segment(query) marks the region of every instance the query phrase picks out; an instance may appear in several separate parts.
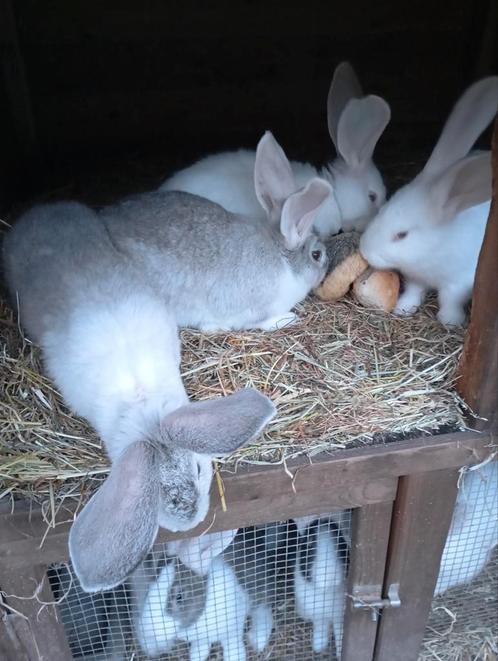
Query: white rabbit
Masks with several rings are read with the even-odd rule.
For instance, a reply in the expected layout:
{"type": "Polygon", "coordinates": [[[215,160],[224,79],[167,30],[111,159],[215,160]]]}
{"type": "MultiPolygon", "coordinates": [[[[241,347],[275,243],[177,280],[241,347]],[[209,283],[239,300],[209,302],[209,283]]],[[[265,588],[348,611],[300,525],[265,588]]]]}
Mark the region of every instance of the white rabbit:
{"type": "Polygon", "coordinates": [[[248,596],[237,580],[235,572],[220,554],[231,541],[237,531],[226,531],[222,533],[212,533],[180,543],[179,548],[175,543],[168,545],[168,555],[172,550],[180,553],[172,557],[167,557],[165,566],[160,570],[157,578],[150,581],[150,569],[146,566],[137,570],[132,577],[132,584],[138,596],[135,626],[136,637],[143,652],[152,657],[169,652],[178,641],[190,642],[190,660],[195,661],[205,661],[209,656],[212,644],[219,642],[223,646],[224,661],[245,661],[246,657],[243,634],[249,606],[248,596]],[[145,598],[141,597],[144,591],[146,585],[145,598]]]}
{"type": "Polygon", "coordinates": [[[313,627],[312,647],[315,653],[321,653],[328,647],[331,631],[333,631],[337,658],[341,658],[345,594],[345,579],[349,553],[348,544],[344,539],[337,524],[331,520],[321,518],[313,521],[306,526],[303,532],[300,524],[299,542],[294,575],[294,587],[297,613],[300,617],[311,622],[313,627]]]}
{"type": "Polygon", "coordinates": [[[489,152],[467,155],[474,143],[494,117],[498,109],[498,76],[484,78],[468,88],[455,106],[430,157],[421,173],[410,183],[399,190],[382,208],[361,237],[360,249],[364,257],[375,269],[398,269],[405,277],[405,288],[394,310],[399,314],[411,314],[421,305],[427,289],[436,289],[439,297],[438,319],[444,324],[457,325],[465,321],[464,305],[471,298],[475,273],[490,207],[491,189],[491,165],[489,152]]]}
{"type": "Polygon", "coordinates": [[[324,277],[328,263],[325,247],[312,230],[313,219],[329,194],[330,186],[318,177],[310,180],[304,188],[287,197],[281,193],[290,171],[286,155],[268,131],[259,142],[255,165],[255,177],[259,196],[280,218],[278,229],[264,221],[231,214],[214,202],[183,192],[156,192],[142,195],[101,210],[100,216],[115,246],[134,263],[150,284],[168,304],[179,325],[196,327],[208,331],[253,328],[273,330],[292,323],[296,316],[290,310],[308,294],[324,277]]]}
{"type": "Polygon", "coordinates": [[[491,553],[498,543],[498,461],[492,461],[481,467],[474,467],[464,474],[463,482],[460,486],[450,530],[444,548],[435,592],[436,596],[449,589],[472,581],[489,561],[491,553]]]}
{"type": "MultiPolygon", "coordinates": [[[[328,95],[327,106],[328,128],[338,156],[320,171],[308,163],[291,162],[295,184],[289,188],[283,187],[282,197],[286,197],[317,175],[332,185],[330,197],[317,214],[314,223],[315,228],[322,238],[339,231],[362,230],[385,200],[385,188],[381,176],[372,159],[376,144],[390,119],[390,108],[384,100],[374,95],[364,96],[355,72],[348,62],[343,62],[336,67],[328,95]]],[[[176,173],[161,186],[159,190],[177,190],[193,193],[216,202],[231,212],[252,217],[264,217],[259,196],[254,186],[254,176],[255,152],[248,149],[211,155],[176,173]]],[[[278,217],[271,206],[263,204],[264,210],[271,221],[277,221],[278,217]]]]}
{"type": "Polygon", "coordinates": [[[45,366],[72,410],[88,419],[100,434],[113,465],[109,477],[81,511],[70,531],[69,544],[72,562],[84,591],[107,590],[122,582],[147,554],[160,526],[173,530],[190,529],[202,521],[208,510],[212,474],[211,457],[229,452],[256,436],[276,411],[268,398],[249,388],[224,398],[190,404],[180,377],[180,353],[176,325],[164,303],[149,287],[144,277],[137,272],[126,256],[117,251],[98,215],[78,203],[58,203],[33,208],[14,225],[4,242],[5,269],[12,299],[18,303],[20,320],[30,337],[42,347],[45,366]]]}

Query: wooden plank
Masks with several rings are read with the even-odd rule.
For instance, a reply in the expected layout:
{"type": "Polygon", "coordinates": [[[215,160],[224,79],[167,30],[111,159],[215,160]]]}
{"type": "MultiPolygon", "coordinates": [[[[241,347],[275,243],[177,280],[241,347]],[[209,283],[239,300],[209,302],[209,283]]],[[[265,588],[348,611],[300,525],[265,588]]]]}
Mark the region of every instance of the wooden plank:
{"type": "Polygon", "coordinates": [[[342,656],[340,661],[355,661],[372,659],[377,634],[378,622],[372,616],[372,611],[353,608],[352,598],[366,595],[376,600],[382,599],[383,585],[393,506],[391,502],[375,505],[369,505],[353,511],[352,531],[351,560],[348,577],[347,593],[349,597],[345,612],[342,656]]]}
{"type": "Polygon", "coordinates": [[[10,645],[20,647],[23,653],[18,656],[12,657],[12,661],[25,658],[30,661],[66,661],[72,657],[62,623],[58,617],[53,595],[46,573],[46,568],[39,565],[24,568],[22,573],[3,563],[0,563],[0,588],[5,595],[4,599],[8,607],[15,609],[16,613],[7,616],[7,620],[10,645]]]}
{"type": "Polygon", "coordinates": [[[498,428],[498,267],[498,118],[495,122],[492,144],[493,148],[493,199],[475,280],[471,319],[460,367],[460,378],[457,384],[459,393],[477,415],[485,419],[470,420],[470,424],[477,429],[498,428]]]}
{"type": "MultiPolygon", "coordinates": [[[[313,463],[303,458],[289,464],[286,472],[283,466],[243,466],[235,473],[222,472],[228,512],[222,510],[216,485],[213,485],[211,510],[203,523],[196,529],[177,534],[161,530],[160,540],[201,534],[208,527],[213,531],[278,520],[300,515],[386,502],[393,499],[397,476],[431,470],[456,467],[480,462],[490,453],[489,446],[493,437],[488,434],[458,432],[451,434],[382,446],[359,448],[313,459],[313,463]]],[[[47,532],[47,525],[38,511],[18,503],[12,515],[6,503],[0,507],[0,562],[8,562],[13,566],[38,562],[42,564],[67,559],[67,536],[72,519],[67,507],[63,514],[64,522],[47,532]],[[46,533],[46,537],[40,549],[40,543],[46,533]]]]}
{"type": "Polygon", "coordinates": [[[441,557],[451,521],[457,492],[458,470],[435,470],[428,473],[401,478],[398,494],[395,504],[389,551],[388,563],[384,588],[384,597],[392,585],[397,586],[402,607],[385,609],[381,617],[374,659],[378,661],[416,661],[422,641],[437,579],[441,557]]]}

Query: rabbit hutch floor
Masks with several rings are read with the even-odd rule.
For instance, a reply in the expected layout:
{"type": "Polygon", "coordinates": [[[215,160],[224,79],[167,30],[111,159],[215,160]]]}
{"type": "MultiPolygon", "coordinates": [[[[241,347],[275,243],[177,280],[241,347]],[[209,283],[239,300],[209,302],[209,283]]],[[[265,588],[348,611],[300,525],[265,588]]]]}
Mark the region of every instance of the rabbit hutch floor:
{"type": "MultiPolygon", "coordinates": [[[[401,318],[363,308],[348,298],[333,304],[310,298],[298,308],[299,321],[291,327],[271,333],[261,331],[213,334],[182,330],[182,374],[189,396],[195,401],[227,394],[247,386],[255,386],[272,398],[279,411],[260,439],[225,459],[226,467],[235,470],[240,463],[279,464],[301,455],[313,456],[363,444],[385,443],[439,430],[465,429],[464,407],[454,388],[456,367],[462,350],[464,329],[446,329],[435,320],[436,306],[432,300],[413,318],[401,318]]],[[[84,422],[69,412],[50,380],[41,371],[40,351],[21,336],[13,311],[4,302],[0,304],[0,500],[23,496],[46,506],[53,512],[66,498],[86,499],[97,487],[108,471],[108,462],[97,436],[84,422]]]]}

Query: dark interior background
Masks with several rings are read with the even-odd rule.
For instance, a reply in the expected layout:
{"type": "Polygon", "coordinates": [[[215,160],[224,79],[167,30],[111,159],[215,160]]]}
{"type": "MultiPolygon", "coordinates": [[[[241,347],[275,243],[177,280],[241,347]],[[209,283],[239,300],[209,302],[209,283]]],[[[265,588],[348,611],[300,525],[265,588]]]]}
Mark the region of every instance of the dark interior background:
{"type": "Polygon", "coordinates": [[[209,152],[243,146],[254,148],[264,129],[271,129],[290,157],[321,164],[334,154],[326,129],[325,99],[334,68],[343,58],[351,60],[366,90],[382,95],[391,103],[393,120],[377,149],[377,159],[393,185],[399,172],[416,168],[433,144],[450,107],[465,86],[478,77],[498,70],[498,3],[494,0],[411,0],[354,0],[347,2],[316,0],[222,0],[202,3],[197,0],[105,0],[0,0],[0,192],[0,211],[9,218],[30,201],[42,197],[74,197],[98,204],[158,184],[169,172],[209,152]]]}

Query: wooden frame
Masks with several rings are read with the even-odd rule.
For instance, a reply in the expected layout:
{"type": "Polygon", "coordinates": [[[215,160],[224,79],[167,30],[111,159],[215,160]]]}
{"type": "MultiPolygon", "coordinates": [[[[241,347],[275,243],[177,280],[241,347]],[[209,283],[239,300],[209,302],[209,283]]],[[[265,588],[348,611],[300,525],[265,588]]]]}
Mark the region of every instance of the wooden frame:
{"type": "MultiPolygon", "coordinates": [[[[346,608],[343,661],[404,659],[416,661],[430,607],[441,556],[455,501],[457,469],[464,465],[479,463],[489,455],[497,442],[498,338],[498,124],[493,137],[493,203],[478,268],[471,321],[461,365],[459,391],[479,417],[472,420],[476,431],[424,437],[410,441],[344,451],[310,460],[301,459],[282,467],[243,467],[235,474],[223,473],[228,511],[224,513],[214,491],[210,515],[198,530],[189,531],[188,537],[205,529],[218,530],[338,509],[357,508],[353,518],[353,549],[348,591],[351,595],[368,592],[374,599],[388,599],[394,584],[401,600],[401,608],[385,608],[378,624],[369,619],[366,611],[354,610],[350,602],[346,608]]],[[[51,563],[67,559],[67,533],[72,520],[71,511],[64,511],[65,521],[59,521],[48,533],[40,511],[20,506],[12,515],[4,505],[0,510],[0,582],[9,608],[0,621],[0,654],[7,659],[63,661],[71,658],[63,629],[53,605],[44,606],[39,602],[50,601],[51,594],[46,579],[46,567],[51,563]],[[29,598],[37,590],[38,601],[29,598]]],[[[171,534],[163,532],[160,539],[172,538],[171,534]]]]}

